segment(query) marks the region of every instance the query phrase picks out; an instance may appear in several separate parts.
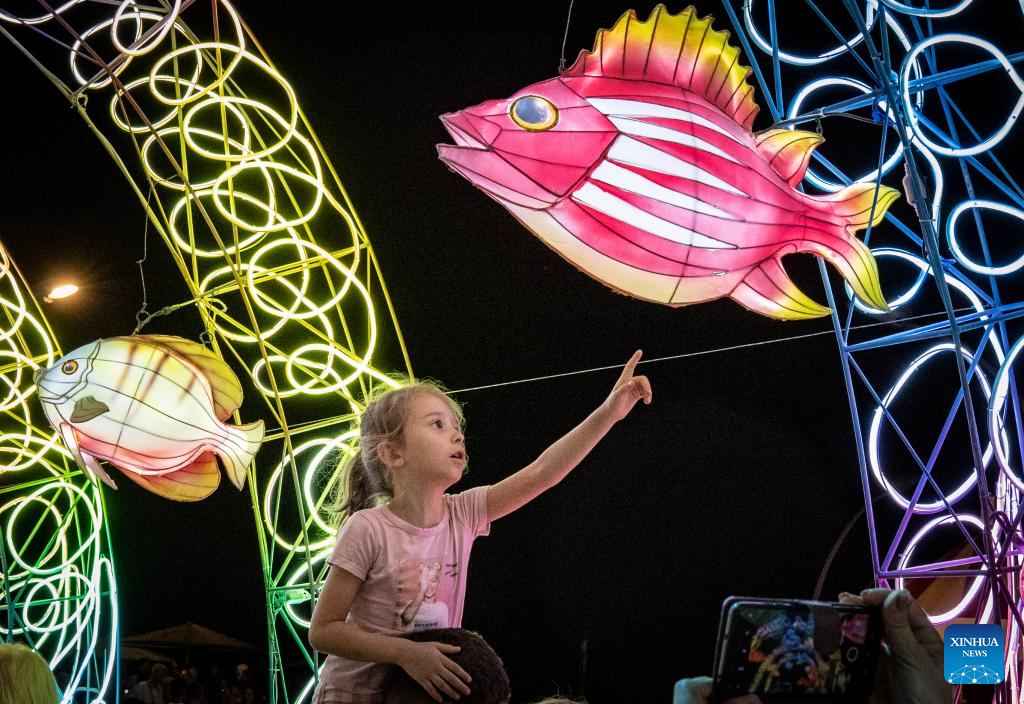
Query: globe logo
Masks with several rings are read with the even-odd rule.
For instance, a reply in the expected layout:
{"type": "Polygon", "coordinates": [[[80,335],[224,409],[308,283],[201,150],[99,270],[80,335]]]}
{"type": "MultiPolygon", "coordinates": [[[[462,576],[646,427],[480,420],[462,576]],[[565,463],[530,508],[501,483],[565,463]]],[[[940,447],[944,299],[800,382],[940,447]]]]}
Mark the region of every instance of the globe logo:
{"type": "Polygon", "coordinates": [[[948,682],[952,684],[995,684],[1002,681],[1004,674],[1004,649],[1005,635],[1002,628],[995,624],[955,624],[946,627],[944,634],[944,673],[948,682]]]}

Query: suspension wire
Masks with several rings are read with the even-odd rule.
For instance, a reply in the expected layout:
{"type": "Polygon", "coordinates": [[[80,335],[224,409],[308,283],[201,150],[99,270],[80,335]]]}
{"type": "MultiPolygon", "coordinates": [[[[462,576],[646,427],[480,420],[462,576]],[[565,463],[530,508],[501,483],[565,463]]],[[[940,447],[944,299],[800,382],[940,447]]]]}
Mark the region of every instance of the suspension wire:
{"type": "Polygon", "coordinates": [[[148,233],[150,221],[151,207],[151,202],[155,187],[155,183],[151,183],[148,197],[147,198],[145,212],[145,221],[143,235],[143,251],[142,258],[135,261],[138,266],[142,291],[142,301],[140,309],[136,314],[136,326],[131,335],[137,335],[145,324],[153,317],[148,311],[148,300],[144,268],[144,264],[148,256],[148,233]]]}
{"type": "MultiPolygon", "coordinates": [[[[835,334],[831,329],[804,334],[740,344],[729,346],[641,360],[639,365],[690,358],[782,343],[835,334]]],[[[456,394],[561,378],[622,368],[621,363],[591,368],[558,373],[452,390],[450,394],[456,394]]],[[[881,321],[851,327],[850,330],[860,330],[893,324],[896,321],[881,321]]],[[[899,319],[899,323],[937,316],[945,316],[945,312],[934,312],[899,319]]],[[[958,313],[976,310],[972,307],[967,306],[954,311],[958,313]]]]}
{"type": "Polygon", "coordinates": [[[566,60],[565,53],[573,8],[574,0],[570,0],[561,49],[561,53],[559,65],[559,75],[566,69],[566,60]]]}

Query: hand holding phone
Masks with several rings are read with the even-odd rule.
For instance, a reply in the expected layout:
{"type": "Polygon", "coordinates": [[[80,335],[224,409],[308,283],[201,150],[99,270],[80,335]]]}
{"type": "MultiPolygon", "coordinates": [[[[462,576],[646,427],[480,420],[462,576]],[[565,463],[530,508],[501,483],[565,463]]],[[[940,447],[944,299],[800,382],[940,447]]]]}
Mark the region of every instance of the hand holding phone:
{"type": "Polygon", "coordinates": [[[885,639],[892,651],[891,655],[881,657],[872,702],[878,704],[931,704],[935,702],[948,702],[952,700],[952,688],[945,680],[943,670],[943,640],[923,610],[908,592],[879,589],[863,590],[859,596],[844,594],[839,597],[842,604],[875,606],[882,609],[885,639]]]}
{"type": "Polygon", "coordinates": [[[729,597],[723,605],[715,656],[714,697],[719,701],[753,693],[766,702],[864,702],[872,691],[882,632],[881,611],[875,606],[792,600],[729,597]]]}

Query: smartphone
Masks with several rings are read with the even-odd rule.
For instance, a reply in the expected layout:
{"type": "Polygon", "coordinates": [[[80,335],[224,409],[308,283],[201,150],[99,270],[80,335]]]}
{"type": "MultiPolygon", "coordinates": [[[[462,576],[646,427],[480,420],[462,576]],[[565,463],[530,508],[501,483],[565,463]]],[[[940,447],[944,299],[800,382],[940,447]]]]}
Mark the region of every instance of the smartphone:
{"type": "Polygon", "coordinates": [[[882,637],[881,611],[877,608],[816,601],[730,597],[723,602],[713,671],[715,700],[721,701],[751,693],[768,702],[838,702],[849,703],[866,701],[872,690],[882,637]]]}

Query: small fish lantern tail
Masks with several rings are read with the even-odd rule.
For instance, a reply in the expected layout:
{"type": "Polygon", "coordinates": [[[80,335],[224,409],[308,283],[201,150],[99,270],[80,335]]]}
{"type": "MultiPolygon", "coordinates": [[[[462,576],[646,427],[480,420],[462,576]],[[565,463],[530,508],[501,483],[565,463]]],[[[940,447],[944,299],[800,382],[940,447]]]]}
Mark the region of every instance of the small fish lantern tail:
{"type": "Polygon", "coordinates": [[[265,431],[264,422],[260,420],[252,423],[237,426],[225,425],[227,435],[218,446],[216,453],[221,459],[229,479],[236,488],[240,490],[244,487],[247,470],[262,443],[265,431]]]}

